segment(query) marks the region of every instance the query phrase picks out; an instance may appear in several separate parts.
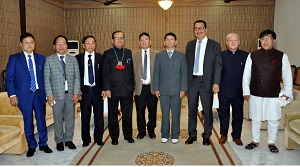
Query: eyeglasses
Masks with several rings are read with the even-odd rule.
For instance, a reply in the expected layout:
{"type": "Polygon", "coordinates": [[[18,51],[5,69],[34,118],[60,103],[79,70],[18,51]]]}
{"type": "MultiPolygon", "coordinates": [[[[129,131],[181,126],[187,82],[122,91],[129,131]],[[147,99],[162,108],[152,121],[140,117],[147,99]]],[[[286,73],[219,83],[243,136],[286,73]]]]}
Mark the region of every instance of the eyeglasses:
{"type": "Polygon", "coordinates": [[[21,42],[25,45],[33,45],[35,43],[32,41],[30,42],[21,42]]]}
{"type": "Polygon", "coordinates": [[[270,37],[268,38],[262,38],[259,40],[264,41],[269,41],[274,39],[270,37]]]}
{"type": "Polygon", "coordinates": [[[85,42],[86,45],[94,45],[96,43],[94,42],[85,42]]]}
{"type": "Polygon", "coordinates": [[[64,42],[57,42],[56,45],[66,45],[66,43],[64,42]]]}
{"type": "Polygon", "coordinates": [[[175,40],[173,39],[165,39],[165,41],[172,42],[175,40]]]}
{"type": "Polygon", "coordinates": [[[115,40],[124,40],[124,37],[114,37],[115,40]]]}
{"type": "Polygon", "coordinates": [[[194,27],[194,29],[195,31],[200,30],[204,30],[206,28],[203,26],[199,27],[194,27]]]}

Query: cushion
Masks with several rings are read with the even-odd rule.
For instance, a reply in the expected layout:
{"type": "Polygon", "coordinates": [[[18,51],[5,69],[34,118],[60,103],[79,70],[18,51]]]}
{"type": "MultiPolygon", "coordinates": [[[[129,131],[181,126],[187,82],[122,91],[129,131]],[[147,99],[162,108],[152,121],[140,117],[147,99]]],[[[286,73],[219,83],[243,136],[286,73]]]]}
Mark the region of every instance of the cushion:
{"type": "Polygon", "coordinates": [[[293,131],[294,131],[299,134],[300,134],[300,119],[298,119],[291,121],[289,124],[289,125],[293,131]]]}
{"type": "Polygon", "coordinates": [[[11,140],[15,137],[20,133],[20,128],[16,126],[4,125],[0,125],[0,145],[1,145],[11,140]]]}

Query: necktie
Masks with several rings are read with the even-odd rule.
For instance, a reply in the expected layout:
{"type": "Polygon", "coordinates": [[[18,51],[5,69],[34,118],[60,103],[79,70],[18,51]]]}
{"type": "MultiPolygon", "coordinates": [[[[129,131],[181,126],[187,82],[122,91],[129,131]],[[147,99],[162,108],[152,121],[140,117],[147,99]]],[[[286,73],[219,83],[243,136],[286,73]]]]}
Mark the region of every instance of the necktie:
{"type": "Polygon", "coordinates": [[[89,59],[88,60],[88,73],[89,83],[92,85],[94,83],[94,79],[93,68],[91,57],[93,55],[88,55],[89,59]]]}
{"type": "Polygon", "coordinates": [[[35,78],[34,72],[32,58],[31,60],[31,55],[28,55],[29,59],[28,61],[29,63],[29,71],[31,80],[30,87],[30,91],[35,92],[36,89],[35,78]]]}
{"type": "Polygon", "coordinates": [[[62,68],[64,72],[64,75],[66,81],[66,76],[65,67],[65,63],[63,59],[64,59],[64,56],[60,56],[60,61],[62,68]]]}
{"type": "Polygon", "coordinates": [[[203,41],[199,41],[198,43],[197,52],[196,50],[196,55],[194,63],[194,71],[196,74],[199,70],[199,60],[200,54],[201,42],[203,41]]]}
{"type": "Polygon", "coordinates": [[[143,80],[146,80],[147,78],[147,52],[145,49],[144,53],[145,51],[144,56],[144,63],[143,76],[143,80]]]}
{"type": "Polygon", "coordinates": [[[168,52],[169,58],[173,57],[172,56],[172,52],[168,52]]]}

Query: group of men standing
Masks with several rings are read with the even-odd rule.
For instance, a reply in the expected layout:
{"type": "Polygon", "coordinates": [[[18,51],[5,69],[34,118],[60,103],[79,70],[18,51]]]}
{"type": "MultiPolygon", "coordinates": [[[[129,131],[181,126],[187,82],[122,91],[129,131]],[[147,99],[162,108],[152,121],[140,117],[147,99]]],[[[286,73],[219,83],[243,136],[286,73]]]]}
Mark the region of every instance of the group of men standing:
{"type": "Polygon", "coordinates": [[[20,45],[23,51],[10,56],[6,70],[6,85],[11,104],[19,107],[23,115],[25,133],[28,146],[27,157],[32,157],[38,144],[41,151],[48,153],[52,152],[47,143],[48,138],[45,120],[45,99],[53,108],[55,140],[57,151],[63,151],[65,145],[70,149],[76,149],[73,139],[74,133],[74,103],[81,102],[81,136],[84,148],[91,144],[90,127],[91,112],[94,112],[94,142],[100,145],[104,144],[102,140],[104,128],[103,107],[103,100],[108,97],[108,122],[109,132],[113,145],[118,145],[119,133],[120,133],[118,116],[120,103],[122,114],[122,124],[124,139],[131,143],[135,142],[132,136],[132,112],[134,98],[136,107],[138,134],[136,139],[143,139],[148,134],[149,138],[155,139],[156,120],[158,99],[160,99],[162,113],[161,142],[166,143],[170,137],[173,144],[177,144],[180,132],[180,119],[182,98],[188,93],[188,128],[189,136],[184,144],[191,144],[197,140],[197,110],[200,96],[203,107],[204,129],[202,136],[204,145],[210,145],[210,136],[212,135],[213,121],[212,107],[214,94],[218,93],[219,103],[220,132],[221,136],[219,141],[222,145],[226,142],[230,121],[230,104],[232,108],[232,139],[238,145],[243,145],[241,137],[243,118],[243,107],[244,99],[249,101],[249,110],[252,121],[252,142],[245,147],[250,150],[258,146],[260,139],[260,125],[263,120],[268,120],[268,146],[271,152],[279,152],[275,145],[281,106],[276,105],[279,97],[289,102],[292,100],[292,80],[290,66],[287,55],[273,48],[276,38],[275,32],[268,30],[263,31],[259,37],[263,48],[249,54],[239,49],[240,39],[239,35],[235,33],[228,34],[226,38],[227,49],[222,52],[219,43],[207,37],[207,26],[205,20],[196,20],[193,26],[195,39],[187,43],[185,54],[175,49],[177,44],[177,37],[171,31],[164,36],[164,42],[165,50],[159,52],[150,48],[151,44],[150,35],[144,32],[139,35],[139,42],[140,50],[132,52],[124,47],[125,34],[119,30],[112,33],[112,41],[113,47],[107,50],[102,54],[95,52],[96,40],[93,36],[85,36],[82,40],[82,46],[85,51],[74,58],[67,54],[68,40],[63,34],[54,38],[53,43],[55,53],[46,58],[38,53],[34,53],[35,43],[33,35],[29,33],[25,33],[20,36],[20,45]],[[37,123],[39,144],[34,137],[33,110],[37,123]],[[281,74],[284,84],[284,88],[280,89],[280,80],[281,74]],[[148,107],[148,121],[146,124],[145,112],[148,107]],[[172,124],[170,129],[170,110],[172,114],[172,124]]]}

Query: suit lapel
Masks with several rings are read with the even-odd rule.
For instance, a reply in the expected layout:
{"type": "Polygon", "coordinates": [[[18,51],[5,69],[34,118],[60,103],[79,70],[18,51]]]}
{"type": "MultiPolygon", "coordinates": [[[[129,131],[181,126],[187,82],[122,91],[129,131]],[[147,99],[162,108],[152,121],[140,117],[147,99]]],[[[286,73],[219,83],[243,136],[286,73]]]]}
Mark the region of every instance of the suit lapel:
{"type": "Polygon", "coordinates": [[[27,63],[25,56],[26,55],[22,52],[20,52],[19,57],[24,67],[25,70],[29,75],[29,71],[27,63]]]}
{"type": "Polygon", "coordinates": [[[95,53],[94,56],[95,54],[94,68],[94,75],[97,76],[98,76],[98,72],[99,70],[98,69],[100,68],[99,59],[100,58],[98,54],[95,53]]]}

